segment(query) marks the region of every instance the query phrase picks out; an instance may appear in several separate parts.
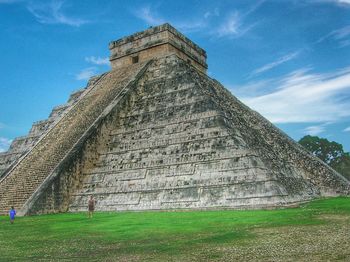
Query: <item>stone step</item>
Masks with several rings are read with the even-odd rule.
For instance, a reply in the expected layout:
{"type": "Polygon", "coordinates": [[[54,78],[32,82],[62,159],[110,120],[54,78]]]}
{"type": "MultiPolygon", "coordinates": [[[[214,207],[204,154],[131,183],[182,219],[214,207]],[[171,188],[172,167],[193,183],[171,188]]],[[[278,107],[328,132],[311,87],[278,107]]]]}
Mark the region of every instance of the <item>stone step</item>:
{"type": "Polygon", "coordinates": [[[7,177],[0,182],[0,212],[5,212],[10,207],[12,203],[16,203],[17,208],[21,208],[25,202],[51,173],[88,128],[93,124],[96,119],[116,96],[120,93],[131,77],[137,73],[145,64],[141,64],[128,68],[124,68],[117,71],[113,71],[107,74],[97,82],[94,85],[74,106],[38,143],[30,152],[12,171],[7,177]]]}

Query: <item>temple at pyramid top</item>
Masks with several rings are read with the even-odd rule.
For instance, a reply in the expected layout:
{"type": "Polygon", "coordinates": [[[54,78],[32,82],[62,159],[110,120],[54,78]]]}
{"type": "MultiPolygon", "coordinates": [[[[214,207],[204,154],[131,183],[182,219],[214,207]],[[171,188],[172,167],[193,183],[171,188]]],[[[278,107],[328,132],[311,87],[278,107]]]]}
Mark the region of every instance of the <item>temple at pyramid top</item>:
{"type": "Polygon", "coordinates": [[[165,24],[147,29],[147,30],[122,38],[116,41],[112,41],[109,46],[111,53],[110,57],[111,65],[113,69],[149,60],[156,57],[160,57],[172,54],[175,54],[195,67],[199,70],[205,73],[207,68],[206,57],[206,51],[200,47],[182,34],[169,24],[165,22],[165,24]]]}

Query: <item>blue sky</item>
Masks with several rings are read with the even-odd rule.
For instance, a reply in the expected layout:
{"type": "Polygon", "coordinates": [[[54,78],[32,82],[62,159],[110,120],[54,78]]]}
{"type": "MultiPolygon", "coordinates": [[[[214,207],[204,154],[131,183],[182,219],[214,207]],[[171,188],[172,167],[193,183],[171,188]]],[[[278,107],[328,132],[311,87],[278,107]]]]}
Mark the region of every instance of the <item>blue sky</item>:
{"type": "Polygon", "coordinates": [[[85,86],[89,77],[109,70],[108,55],[108,42],[161,23],[169,22],[206,50],[208,57],[208,74],[218,80],[249,106],[262,114],[296,140],[307,134],[317,135],[343,144],[346,151],[350,151],[350,0],[277,0],[255,1],[244,0],[230,1],[183,0],[173,1],[98,1],[48,0],[44,1],[10,0],[0,0],[0,151],[4,151],[15,137],[25,135],[30,129],[32,122],[47,118],[53,106],[65,103],[71,92],[85,86]]]}

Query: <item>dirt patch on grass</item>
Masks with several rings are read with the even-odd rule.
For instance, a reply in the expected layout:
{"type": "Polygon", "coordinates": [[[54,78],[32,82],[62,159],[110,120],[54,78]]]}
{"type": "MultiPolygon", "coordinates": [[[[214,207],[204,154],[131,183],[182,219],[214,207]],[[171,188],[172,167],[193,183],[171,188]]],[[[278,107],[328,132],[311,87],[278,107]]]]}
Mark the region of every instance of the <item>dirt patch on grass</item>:
{"type": "Polygon", "coordinates": [[[217,260],[220,261],[309,261],[350,261],[350,233],[349,216],[337,215],[322,215],[321,218],[332,222],[320,225],[294,226],[267,228],[258,228],[251,231],[256,234],[256,238],[245,245],[241,246],[237,246],[233,245],[229,247],[218,247],[216,250],[225,254],[223,258],[217,260]]]}
{"type": "Polygon", "coordinates": [[[350,223],[350,217],[349,215],[341,214],[323,214],[316,217],[322,220],[324,220],[345,223],[350,223]]]}
{"type": "Polygon", "coordinates": [[[250,233],[256,237],[243,239],[239,241],[230,241],[226,243],[207,243],[204,241],[202,245],[196,245],[196,248],[191,250],[183,250],[183,254],[176,254],[176,256],[169,256],[169,254],[157,254],[152,258],[148,256],[141,258],[141,261],[189,261],[193,262],[198,261],[269,261],[274,262],[283,261],[305,261],[309,262],[318,261],[350,261],[350,223],[349,225],[350,216],[344,215],[327,215],[319,216],[319,219],[326,220],[324,224],[317,225],[287,226],[280,227],[258,228],[251,229],[250,233]]]}

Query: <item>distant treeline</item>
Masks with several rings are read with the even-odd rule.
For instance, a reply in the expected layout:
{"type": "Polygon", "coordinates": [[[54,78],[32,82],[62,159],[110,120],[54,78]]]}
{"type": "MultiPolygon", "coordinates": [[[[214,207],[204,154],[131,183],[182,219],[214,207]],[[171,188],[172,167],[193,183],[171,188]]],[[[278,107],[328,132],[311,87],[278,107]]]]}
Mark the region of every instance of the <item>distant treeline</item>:
{"type": "Polygon", "coordinates": [[[348,179],[350,179],[350,152],[344,152],[343,146],[337,142],[326,140],[328,139],[317,137],[319,136],[313,136],[307,135],[300,139],[298,142],[314,155],[319,158],[348,179]]]}

